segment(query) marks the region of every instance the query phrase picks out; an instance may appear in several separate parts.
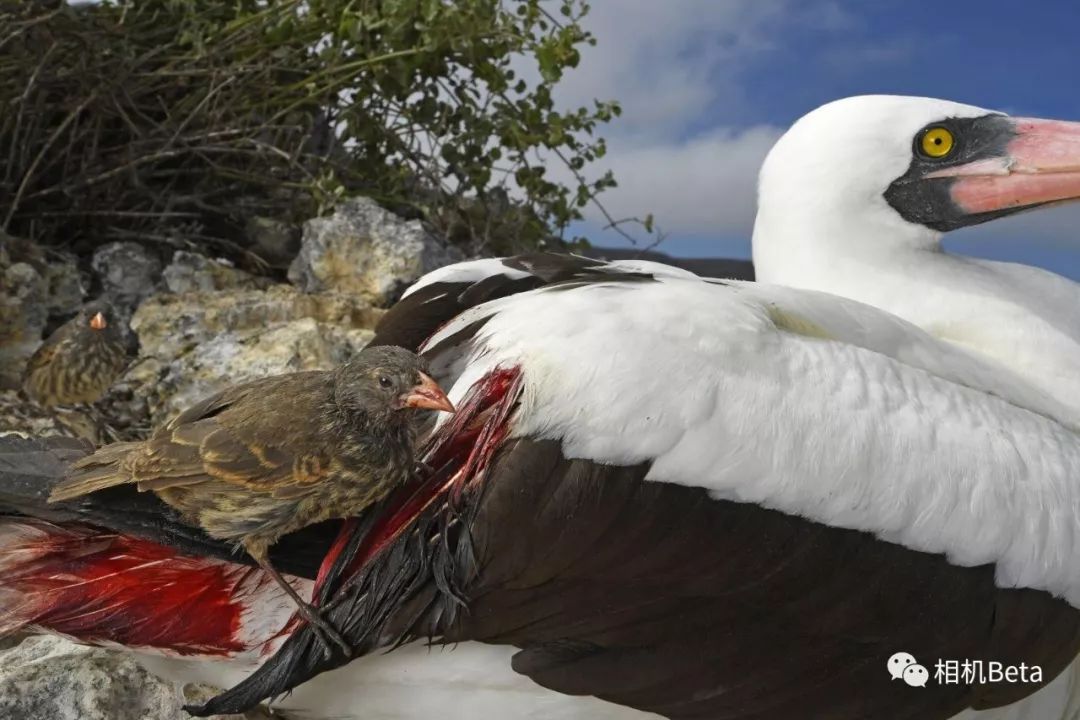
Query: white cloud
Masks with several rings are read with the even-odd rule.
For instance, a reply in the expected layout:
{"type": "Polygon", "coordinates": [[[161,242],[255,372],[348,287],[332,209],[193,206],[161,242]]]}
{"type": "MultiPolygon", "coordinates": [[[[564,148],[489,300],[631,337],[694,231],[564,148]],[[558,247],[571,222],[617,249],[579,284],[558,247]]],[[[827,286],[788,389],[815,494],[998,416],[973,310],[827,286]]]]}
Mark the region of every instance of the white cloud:
{"type": "MultiPolygon", "coordinates": [[[[658,226],[666,233],[705,234],[749,234],[753,224],[757,174],[765,155],[782,132],[780,128],[760,126],[740,131],[718,128],[683,141],[660,141],[639,145],[617,140],[603,164],[614,172],[620,186],[604,193],[601,197],[606,208],[616,218],[653,213],[658,226]]],[[[559,179],[569,181],[568,175],[555,164],[550,170],[559,179]]],[[[600,222],[599,212],[590,208],[586,214],[591,221],[600,222]]]]}
{"type": "Polygon", "coordinates": [[[769,27],[783,19],[788,0],[681,0],[675,4],[651,0],[597,0],[583,23],[597,38],[597,46],[583,48],[580,66],[566,74],[556,90],[556,100],[566,107],[590,105],[594,98],[620,100],[625,115],[613,126],[615,132],[647,137],[671,137],[699,119],[703,110],[720,101],[728,105],[743,102],[737,75],[749,57],[771,46],[769,27]]]}
{"type": "MultiPolygon", "coordinates": [[[[600,131],[608,141],[608,155],[588,169],[590,178],[612,169],[620,185],[601,194],[605,206],[615,217],[654,215],[657,225],[667,233],[749,233],[752,227],[756,178],[760,163],[781,131],[771,126],[736,128],[709,121],[746,105],[741,76],[750,60],[772,47],[777,27],[796,18],[791,0],[681,0],[676,4],[647,0],[595,0],[584,24],[598,39],[595,47],[583,47],[580,66],[566,74],[556,88],[556,102],[564,108],[591,106],[593,99],[620,101],[624,114],[600,131]]],[[[818,19],[830,28],[847,23],[847,16],[833,3],[825,3],[818,19]]],[[[552,177],[569,182],[570,174],[555,161],[548,166],[552,177]]],[[[599,210],[587,207],[586,218],[594,223],[604,224],[599,210]]],[[[534,69],[521,67],[522,76],[535,77],[534,69]]]]}

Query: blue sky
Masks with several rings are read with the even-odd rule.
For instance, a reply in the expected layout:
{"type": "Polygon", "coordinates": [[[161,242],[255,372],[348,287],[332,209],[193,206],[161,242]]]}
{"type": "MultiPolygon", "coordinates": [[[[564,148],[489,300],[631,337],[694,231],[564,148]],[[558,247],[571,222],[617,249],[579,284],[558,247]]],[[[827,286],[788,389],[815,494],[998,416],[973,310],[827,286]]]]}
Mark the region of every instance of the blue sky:
{"type": "MultiPolygon", "coordinates": [[[[614,169],[622,186],[605,196],[605,202],[616,216],[651,212],[670,236],[661,249],[683,256],[748,256],[757,168],[771,144],[791,122],[818,105],[843,96],[868,93],[895,93],[941,97],[1019,114],[1080,120],[1080,96],[1074,79],[1080,67],[1080,2],[881,0],[595,0],[588,24],[599,44],[583,53],[582,66],[565,80],[561,99],[567,104],[587,102],[592,96],[621,100],[625,115],[606,130],[611,152],[601,167],[614,169]]],[[[1080,279],[1080,205],[1032,213],[957,233],[945,243],[954,251],[1037,264],[1080,279]]],[[[592,219],[577,230],[599,245],[625,244],[592,219]]]]}

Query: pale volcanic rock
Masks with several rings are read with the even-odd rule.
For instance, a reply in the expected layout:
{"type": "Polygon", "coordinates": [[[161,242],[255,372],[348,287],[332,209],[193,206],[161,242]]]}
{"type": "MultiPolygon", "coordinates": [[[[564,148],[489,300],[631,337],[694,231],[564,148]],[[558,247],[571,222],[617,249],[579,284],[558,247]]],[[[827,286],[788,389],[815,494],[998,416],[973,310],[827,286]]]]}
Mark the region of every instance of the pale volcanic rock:
{"type": "Polygon", "coordinates": [[[383,313],[360,298],[330,293],[306,294],[286,285],[276,285],[268,289],[157,295],[142,304],[131,321],[140,343],[140,356],[110,394],[109,402],[127,397],[127,413],[136,421],[141,413],[153,424],[161,422],[202,398],[234,383],[269,375],[302,370],[327,369],[348,359],[371,339],[373,327],[383,313]]]}
{"type": "Polygon", "coordinates": [[[46,267],[43,276],[46,287],[46,297],[47,309],[50,317],[64,317],[77,313],[83,304],[86,296],[86,287],[75,260],[69,257],[65,257],[51,262],[46,267]]]}
{"type": "Polygon", "coordinates": [[[345,201],[330,216],[309,220],[304,226],[300,252],[289,268],[288,278],[306,292],[335,291],[365,297],[381,307],[391,304],[407,286],[426,273],[464,258],[458,249],[445,245],[428,232],[418,220],[407,221],[389,212],[370,199],[360,197],[345,201]]]}
{"type": "MultiPolygon", "coordinates": [[[[131,655],[78,645],[58,637],[37,636],[27,638],[13,647],[0,651],[0,718],[35,720],[189,720],[190,716],[181,708],[189,698],[198,699],[206,692],[179,688],[152,675],[139,665],[131,655]]],[[[267,717],[261,710],[243,715],[217,716],[217,720],[254,720],[267,717]]]]}
{"type": "Polygon", "coordinates": [[[161,278],[162,266],[159,258],[141,245],[131,242],[114,242],[98,248],[93,254],[91,265],[99,280],[102,288],[102,294],[118,309],[129,311],[156,291],[161,278]]]}
{"type": "Polygon", "coordinates": [[[290,224],[276,219],[257,216],[252,216],[245,225],[245,236],[250,240],[254,247],[253,252],[266,261],[275,266],[287,266],[296,256],[300,247],[300,234],[298,228],[290,224]]]}
{"type": "Polygon", "coordinates": [[[0,394],[0,434],[15,432],[30,437],[64,436],[86,440],[96,445],[111,439],[103,415],[91,406],[79,405],[46,407],[37,403],[15,390],[2,390],[0,394]]]}
{"type": "Polygon", "coordinates": [[[177,251],[162,274],[165,285],[170,292],[177,293],[212,291],[231,289],[261,289],[269,286],[272,282],[265,278],[258,278],[235,268],[226,262],[185,251],[177,251]]]}
{"type": "Polygon", "coordinates": [[[45,280],[29,263],[18,262],[0,268],[0,389],[19,387],[26,361],[33,353],[41,342],[48,315],[46,303],[47,289],[45,280]]]}

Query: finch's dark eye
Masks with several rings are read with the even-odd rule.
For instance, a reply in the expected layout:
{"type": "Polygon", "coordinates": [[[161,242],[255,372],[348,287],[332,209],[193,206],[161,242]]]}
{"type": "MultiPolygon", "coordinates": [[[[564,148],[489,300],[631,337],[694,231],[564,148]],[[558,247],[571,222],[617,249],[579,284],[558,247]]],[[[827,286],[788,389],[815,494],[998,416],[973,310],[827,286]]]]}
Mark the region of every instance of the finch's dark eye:
{"type": "Polygon", "coordinates": [[[381,387],[387,388],[391,387],[392,383],[391,379],[387,376],[383,375],[378,378],[378,381],[381,387]]]}

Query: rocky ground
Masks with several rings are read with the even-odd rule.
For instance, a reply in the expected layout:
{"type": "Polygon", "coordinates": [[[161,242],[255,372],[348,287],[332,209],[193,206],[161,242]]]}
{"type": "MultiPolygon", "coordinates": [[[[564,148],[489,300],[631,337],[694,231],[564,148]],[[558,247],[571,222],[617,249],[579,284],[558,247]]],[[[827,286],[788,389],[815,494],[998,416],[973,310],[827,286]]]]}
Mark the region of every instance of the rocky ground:
{"type": "MultiPolygon", "coordinates": [[[[150,674],[128,655],[79,645],[56,637],[30,636],[0,654],[0,718],[30,720],[191,720],[182,707],[183,703],[205,700],[213,689],[196,686],[177,687],[150,674]]],[[[218,720],[269,720],[269,714],[260,710],[241,715],[218,716],[218,720]]]]}
{"type": "MultiPolygon", "coordinates": [[[[206,254],[121,242],[101,246],[85,261],[13,238],[0,237],[0,432],[71,435],[101,442],[142,437],[153,427],[200,398],[232,383],[281,372],[329,368],[346,360],[367,343],[382,312],[415,278],[437,267],[461,259],[458,250],[444,246],[416,221],[403,221],[364,197],[345,202],[333,215],[306,222],[298,248],[283,229],[270,225],[249,228],[256,241],[289,264],[287,283],[254,276],[206,254]],[[91,406],[42,408],[19,392],[25,362],[50,331],[72,316],[85,302],[101,297],[109,301],[123,322],[132,363],[104,398],[91,406]]],[[[70,720],[180,720],[183,701],[206,689],[176,687],[150,675],[122,653],[82,647],[58,638],[30,637],[0,644],[0,719],[70,720]]]]}

